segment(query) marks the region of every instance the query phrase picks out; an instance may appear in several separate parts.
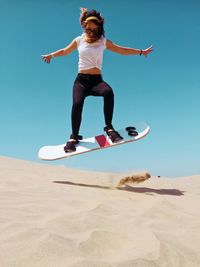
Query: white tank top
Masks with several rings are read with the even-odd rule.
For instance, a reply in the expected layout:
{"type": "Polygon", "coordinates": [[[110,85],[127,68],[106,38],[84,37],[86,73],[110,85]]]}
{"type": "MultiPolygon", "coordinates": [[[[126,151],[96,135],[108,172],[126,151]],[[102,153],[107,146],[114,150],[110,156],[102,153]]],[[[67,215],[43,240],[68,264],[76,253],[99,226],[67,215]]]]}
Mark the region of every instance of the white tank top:
{"type": "Polygon", "coordinates": [[[103,53],[106,47],[106,38],[103,37],[103,36],[97,41],[93,43],[89,43],[84,40],[85,36],[85,34],[82,34],[82,35],[75,38],[75,39],[77,43],[77,47],[79,55],[78,70],[84,70],[96,67],[97,68],[101,70],[102,68],[103,57],[103,53]]]}

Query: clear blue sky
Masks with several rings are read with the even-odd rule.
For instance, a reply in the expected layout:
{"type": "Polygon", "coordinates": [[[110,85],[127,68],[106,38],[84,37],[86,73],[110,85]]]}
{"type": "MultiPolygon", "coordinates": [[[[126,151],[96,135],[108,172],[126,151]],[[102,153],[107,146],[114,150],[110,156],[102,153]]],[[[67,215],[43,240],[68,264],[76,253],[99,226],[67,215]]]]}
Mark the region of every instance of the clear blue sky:
{"type": "MultiPolygon", "coordinates": [[[[122,171],[147,170],[153,175],[170,176],[178,176],[200,174],[200,56],[199,52],[200,42],[200,23],[199,16],[200,0],[143,0],[139,1],[131,0],[101,0],[96,1],[62,0],[0,0],[0,93],[0,155],[36,161],[41,162],[37,157],[38,150],[42,145],[51,144],[59,144],[65,142],[71,132],[71,121],[70,123],[72,85],[77,73],[78,54],[74,52],[66,57],[55,58],[49,65],[42,62],[40,55],[51,52],[66,46],[74,38],[82,33],[79,23],[79,7],[93,8],[101,11],[105,18],[105,25],[106,37],[120,45],[138,48],[146,48],[153,43],[154,51],[148,58],[137,56],[123,56],[106,51],[104,55],[103,74],[104,79],[112,86],[115,93],[115,109],[113,125],[118,129],[135,122],[146,121],[151,125],[151,134],[139,142],[99,151],[48,164],[64,165],[68,167],[107,171],[122,171]]],[[[81,132],[86,138],[102,132],[104,123],[101,98],[90,97],[85,102],[81,132]]]]}

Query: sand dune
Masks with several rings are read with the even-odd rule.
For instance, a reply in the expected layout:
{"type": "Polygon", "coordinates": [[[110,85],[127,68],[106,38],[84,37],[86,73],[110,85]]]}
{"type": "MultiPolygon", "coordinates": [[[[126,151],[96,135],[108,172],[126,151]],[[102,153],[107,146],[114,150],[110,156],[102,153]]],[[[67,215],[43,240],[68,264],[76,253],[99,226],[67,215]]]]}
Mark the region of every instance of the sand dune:
{"type": "Polygon", "coordinates": [[[0,267],[136,267],[180,267],[200,267],[200,211],[199,207],[200,199],[200,176],[186,177],[174,179],[152,177],[142,183],[124,185],[119,188],[115,187],[123,176],[122,174],[104,173],[91,172],[69,169],[13,159],[0,156],[0,267]]]}

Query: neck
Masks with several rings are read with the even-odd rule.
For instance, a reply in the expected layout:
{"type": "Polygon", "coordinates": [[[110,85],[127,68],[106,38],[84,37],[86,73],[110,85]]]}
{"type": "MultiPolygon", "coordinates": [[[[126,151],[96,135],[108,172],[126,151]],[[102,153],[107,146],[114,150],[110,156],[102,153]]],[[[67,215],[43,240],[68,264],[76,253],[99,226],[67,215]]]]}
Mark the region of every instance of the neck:
{"type": "Polygon", "coordinates": [[[93,43],[100,39],[99,35],[98,37],[91,37],[86,35],[88,34],[85,34],[85,41],[89,43],[93,43]]]}
{"type": "Polygon", "coordinates": [[[95,38],[87,37],[86,35],[85,40],[85,41],[89,43],[93,43],[97,41],[98,39],[99,38],[95,38]]]}

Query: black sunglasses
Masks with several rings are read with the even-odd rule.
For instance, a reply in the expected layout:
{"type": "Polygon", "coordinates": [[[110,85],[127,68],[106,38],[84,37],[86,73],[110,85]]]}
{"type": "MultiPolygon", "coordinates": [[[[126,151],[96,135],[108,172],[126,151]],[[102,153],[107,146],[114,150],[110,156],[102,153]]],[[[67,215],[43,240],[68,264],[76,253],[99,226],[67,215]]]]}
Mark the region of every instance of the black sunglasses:
{"type": "Polygon", "coordinates": [[[95,29],[87,28],[85,30],[86,33],[96,33],[96,35],[99,31],[99,28],[93,28],[95,29]]]}

